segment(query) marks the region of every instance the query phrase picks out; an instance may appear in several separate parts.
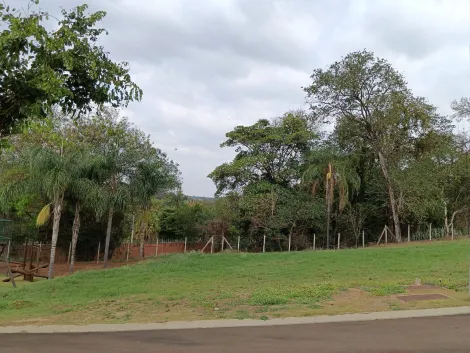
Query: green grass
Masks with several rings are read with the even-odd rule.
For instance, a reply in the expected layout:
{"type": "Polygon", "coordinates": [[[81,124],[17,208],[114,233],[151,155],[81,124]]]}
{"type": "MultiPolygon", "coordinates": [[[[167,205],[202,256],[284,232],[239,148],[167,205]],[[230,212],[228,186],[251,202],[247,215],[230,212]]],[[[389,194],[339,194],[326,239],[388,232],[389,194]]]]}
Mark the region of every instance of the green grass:
{"type": "Polygon", "coordinates": [[[134,265],[102,271],[81,272],[72,276],[29,284],[21,284],[16,290],[5,284],[0,284],[0,323],[4,324],[23,319],[44,318],[57,318],[56,322],[82,323],[87,322],[160,321],[169,319],[234,317],[241,318],[249,317],[261,309],[265,311],[290,305],[299,308],[318,308],[320,302],[327,300],[340,290],[348,288],[366,288],[372,295],[383,296],[404,292],[404,285],[412,284],[417,276],[423,283],[438,284],[456,290],[464,290],[468,283],[468,272],[470,245],[466,239],[460,241],[353,250],[252,254],[228,254],[206,255],[196,253],[165,256],[134,265]]]}

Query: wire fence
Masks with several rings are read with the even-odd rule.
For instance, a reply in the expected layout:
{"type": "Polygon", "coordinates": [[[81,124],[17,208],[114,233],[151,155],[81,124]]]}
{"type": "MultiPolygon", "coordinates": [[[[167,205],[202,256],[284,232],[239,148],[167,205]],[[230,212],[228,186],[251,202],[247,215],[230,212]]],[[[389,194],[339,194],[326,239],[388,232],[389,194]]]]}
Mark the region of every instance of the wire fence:
{"type": "MultiPolygon", "coordinates": [[[[199,239],[190,241],[186,239],[156,239],[145,241],[142,248],[139,240],[135,239],[132,243],[125,242],[118,246],[111,249],[110,256],[112,261],[128,261],[128,259],[137,260],[143,257],[150,257],[173,253],[183,253],[192,251],[203,251],[207,253],[226,251],[249,252],[268,252],[340,249],[370,247],[377,246],[377,235],[369,234],[365,231],[361,231],[357,236],[342,239],[340,233],[330,234],[330,243],[328,247],[326,236],[316,234],[299,238],[286,236],[280,237],[264,237],[255,239],[247,237],[227,237],[228,245],[223,246],[216,236],[214,243],[210,245],[210,239],[199,239]]],[[[403,242],[429,241],[452,238],[443,228],[436,228],[430,227],[413,232],[403,234],[403,242]]],[[[9,255],[11,260],[21,262],[33,255],[25,253],[25,238],[17,238],[0,235],[0,252],[3,245],[10,243],[9,255]]],[[[80,250],[77,249],[77,261],[90,261],[99,262],[103,260],[104,254],[104,243],[98,242],[94,244],[87,244],[90,249],[86,257],[80,256],[80,250]]],[[[38,257],[43,262],[49,262],[51,243],[43,243],[29,240],[28,244],[34,247],[34,258],[38,257]]],[[[70,253],[71,247],[70,243],[65,243],[68,245],[56,248],[56,263],[68,263],[70,259],[70,253]]],[[[392,233],[380,239],[380,245],[396,243],[392,233]]],[[[453,230],[453,238],[460,238],[467,235],[461,230],[453,230]]],[[[5,257],[5,250],[0,258],[5,257]]]]}

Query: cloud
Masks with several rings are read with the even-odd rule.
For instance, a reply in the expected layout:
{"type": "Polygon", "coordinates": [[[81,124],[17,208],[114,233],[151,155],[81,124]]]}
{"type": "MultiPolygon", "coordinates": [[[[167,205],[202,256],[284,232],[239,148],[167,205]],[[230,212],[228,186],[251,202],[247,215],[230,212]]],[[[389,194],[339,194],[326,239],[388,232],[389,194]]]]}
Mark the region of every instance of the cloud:
{"type": "MultiPolygon", "coordinates": [[[[108,15],[103,24],[111,33],[102,43],[115,60],[130,61],[133,79],[144,89],[144,101],[130,105],[125,111],[138,126],[151,135],[153,141],[181,166],[184,180],[184,191],[188,194],[211,195],[215,189],[207,176],[216,166],[233,158],[233,151],[218,148],[227,131],[240,124],[253,124],[257,119],[281,115],[285,111],[303,107],[304,94],[301,88],[309,83],[309,77],[314,68],[325,67],[350,52],[365,48],[388,60],[405,75],[415,93],[426,97],[447,114],[451,100],[470,93],[468,45],[469,41],[469,4],[467,0],[381,0],[326,0],[322,1],[294,0],[93,0],[91,10],[106,10],[108,15]]],[[[80,4],[82,0],[41,0],[42,7],[58,15],[60,6],[67,8],[80,4]]],[[[6,0],[25,4],[27,0],[6,0]]]]}

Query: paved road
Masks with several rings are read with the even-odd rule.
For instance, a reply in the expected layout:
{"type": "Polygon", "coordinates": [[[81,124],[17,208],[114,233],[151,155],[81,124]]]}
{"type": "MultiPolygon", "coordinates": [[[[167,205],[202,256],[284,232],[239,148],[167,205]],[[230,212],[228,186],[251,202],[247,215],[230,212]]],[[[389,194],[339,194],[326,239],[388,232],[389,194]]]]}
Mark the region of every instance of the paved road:
{"type": "Polygon", "coordinates": [[[140,353],[217,353],[221,352],[228,353],[250,352],[262,353],[287,352],[352,353],[359,352],[402,353],[406,352],[421,353],[470,352],[470,315],[427,318],[384,320],[378,321],[280,326],[181,330],[168,330],[112,333],[46,334],[12,334],[0,335],[0,352],[11,353],[140,353]]]}

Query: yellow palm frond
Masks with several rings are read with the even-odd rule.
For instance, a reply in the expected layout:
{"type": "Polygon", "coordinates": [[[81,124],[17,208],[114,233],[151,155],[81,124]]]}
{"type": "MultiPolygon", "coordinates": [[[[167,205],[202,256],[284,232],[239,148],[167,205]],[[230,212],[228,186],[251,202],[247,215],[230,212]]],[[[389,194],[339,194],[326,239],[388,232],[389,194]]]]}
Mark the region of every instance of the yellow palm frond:
{"type": "Polygon", "coordinates": [[[45,225],[48,221],[50,217],[51,211],[51,204],[47,204],[49,205],[44,206],[40,212],[37,217],[36,224],[37,227],[40,227],[45,225]]]}

